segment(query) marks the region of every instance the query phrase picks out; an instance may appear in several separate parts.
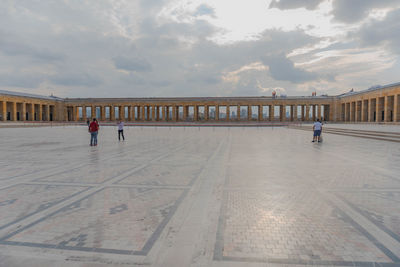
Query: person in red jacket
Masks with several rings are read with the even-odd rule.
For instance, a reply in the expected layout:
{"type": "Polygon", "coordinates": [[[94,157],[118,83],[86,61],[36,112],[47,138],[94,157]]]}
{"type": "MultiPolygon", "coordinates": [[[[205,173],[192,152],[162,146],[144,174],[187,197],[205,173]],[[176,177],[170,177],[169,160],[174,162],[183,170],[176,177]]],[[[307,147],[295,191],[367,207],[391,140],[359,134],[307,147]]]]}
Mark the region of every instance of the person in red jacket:
{"type": "Polygon", "coordinates": [[[97,146],[97,134],[98,136],[99,125],[96,119],[97,118],[93,118],[93,120],[90,124],[89,127],[89,131],[91,135],[90,147],[91,146],[97,146]]]}

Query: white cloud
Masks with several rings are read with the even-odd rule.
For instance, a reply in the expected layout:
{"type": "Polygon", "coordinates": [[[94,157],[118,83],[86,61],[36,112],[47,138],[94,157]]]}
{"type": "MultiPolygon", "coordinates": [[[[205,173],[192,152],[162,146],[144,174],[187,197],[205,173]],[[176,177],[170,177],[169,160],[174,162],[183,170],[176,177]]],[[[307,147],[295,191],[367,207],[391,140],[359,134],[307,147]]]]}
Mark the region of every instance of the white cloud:
{"type": "Polygon", "coordinates": [[[79,96],[198,96],[257,95],[269,93],[269,88],[283,88],[288,95],[302,93],[308,94],[312,89],[332,94],[348,87],[366,88],[372,84],[390,82],[395,78],[400,66],[397,61],[399,42],[398,25],[399,17],[392,0],[369,1],[350,19],[342,9],[356,9],[353,4],[337,0],[316,1],[275,1],[255,0],[250,2],[215,0],[145,0],[51,1],[21,1],[0,1],[0,89],[31,90],[35,92],[51,92],[57,95],[70,97],[79,96]]]}

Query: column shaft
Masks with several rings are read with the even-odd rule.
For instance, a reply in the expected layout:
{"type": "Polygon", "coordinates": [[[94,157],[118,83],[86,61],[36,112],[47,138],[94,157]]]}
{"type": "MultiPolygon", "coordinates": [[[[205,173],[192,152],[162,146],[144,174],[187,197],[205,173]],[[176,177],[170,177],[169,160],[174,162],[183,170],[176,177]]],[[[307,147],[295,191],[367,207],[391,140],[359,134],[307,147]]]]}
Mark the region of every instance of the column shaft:
{"type": "Polygon", "coordinates": [[[400,110],[399,101],[399,95],[395,94],[394,96],[393,113],[393,122],[395,122],[399,121],[400,117],[400,112],[399,108],[400,110]]]}
{"type": "Polygon", "coordinates": [[[156,109],[156,106],[151,106],[152,120],[153,121],[157,120],[156,119],[156,111],[155,113],[156,109]]]}
{"type": "Polygon", "coordinates": [[[45,105],[45,118],[46,116],[45,120],[47,121],[50,121],[50,105],[45,105]]]}
{"type": "Polygon", "coordinates": [[[389,102],[389,98],[390,97],[386,96],[384,98],[384,122],[388,122],[390,121],[389,102]]]}
{"type": "Polygon", "coordinates": [[[196,104],[194,107],[194,121],[198,121],[198,107],[196,104]]]}
{"type": "Polygon", "coordinates": [[[166,116],[167,112],[167,108],[169,107],[165,106],[162,106],[162,118],[163,116],[162,120],[165,121],[167,120],[167,114],[166,116]]]}
{"type": "Polygon", "coordinates": [[[39,104],[39,121],[42,121],[43,119],[43,105],[41,104],[39,104]]]}
{"type": "Polygon", "coordinates": [[[294,105],[292,109],[293,113],[292,117],[293,119],[293,121],[297,121],[297,116],[298,118],[297,113],[298,106],[296,105],[294,105]]]}
{"type": "Polygon", "coordinates": [[[82,117],[83,121],[86,121],[87,119],[86,110],[86,106],[82,106],[82,117]]]}
{"type": "Polygon", "coordinates": [[[7,120],[7,101],[2,101],[2,120],[5,121],[7,120]]]}
{"type": "Polygon", "coordinates": [[[22,104],[22,113],[20,117],[21,120],[24,121],[26,120],[26,104],[24,101],[22,104]]]}
{"type": "Polygon", "coordinates": [[[274,105],[270,105],[269,108],[269,119],[271,122],[274,121],[274,105]]]}
{"type": "Polygon", "coordinates": [[[177,121],[177,110],[180,108],[176,109],[178,108],[174,105],[173,107],[172,105],[172,119],[173,121],[177,121]]]}
{"type": "Polygon", "coordinates": [[[31,116],[30,120],[33,121],[35,120],[35,105],[33,102],[31,105],[31,116]]]}
{"type": "Polygon", "coordinates": [[[17,119],[17,115],[16,117],[17,113],[17,107],[16,109],[17,104],[16,102],[12,102],[12,121],[16,121],[17,119]]]}
{"type": "Polygon", "coordinates": [[[125,115],[125,106],[121,106],[119,107],[120,109],[119,116],[121,117],[119,118],[121,121],[125,121],[126,120],[125,115]]]}
{"type": "Polygon", "coordinates": [[[361,119],[360,117],[361,122],[364,122],[365,120],[365,116],[366,118],[365,113],[365,105],[364,100],[361,100],[361,119]]]}

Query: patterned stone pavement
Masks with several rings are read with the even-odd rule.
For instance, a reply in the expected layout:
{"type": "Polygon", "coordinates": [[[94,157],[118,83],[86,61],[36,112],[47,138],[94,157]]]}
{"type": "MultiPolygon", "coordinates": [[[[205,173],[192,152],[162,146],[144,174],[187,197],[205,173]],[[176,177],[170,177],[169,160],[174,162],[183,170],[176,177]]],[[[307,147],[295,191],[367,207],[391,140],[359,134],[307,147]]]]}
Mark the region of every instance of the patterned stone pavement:
{"type": "Polygon", "coordinates": [[[310,133],[287,128],[149,127],[126,127],[126,142],[118,142],[115,127],[102,127],[99,137],[99,146],[90,148],[86,127],[70,126],[69,127],[17,128],[0,129],[0,266],[261,266],[400,266],[400,144],[326,134],[322,144],[310,144],[310,133]]]}

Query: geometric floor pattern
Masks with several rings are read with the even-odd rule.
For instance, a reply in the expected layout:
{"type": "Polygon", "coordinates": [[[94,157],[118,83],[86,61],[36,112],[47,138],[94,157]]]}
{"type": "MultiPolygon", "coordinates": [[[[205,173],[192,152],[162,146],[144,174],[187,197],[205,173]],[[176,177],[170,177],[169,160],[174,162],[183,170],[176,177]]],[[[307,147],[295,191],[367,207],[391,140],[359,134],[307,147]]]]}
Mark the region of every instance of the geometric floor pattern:
{"type": "Polygon", "coordinates": [[[1,128],[0,179],[0,266],[246,266],[400,266],[400,144],[343,136],[325,134],[324,143],[310,143],[310,132],[280,127],[125,127],[126,141],[117,141],[117,130],[113,127],[101,127],[98,147],[89,147],[87,128],[83,126],[61,126],[33,128],[1,128]]]}

